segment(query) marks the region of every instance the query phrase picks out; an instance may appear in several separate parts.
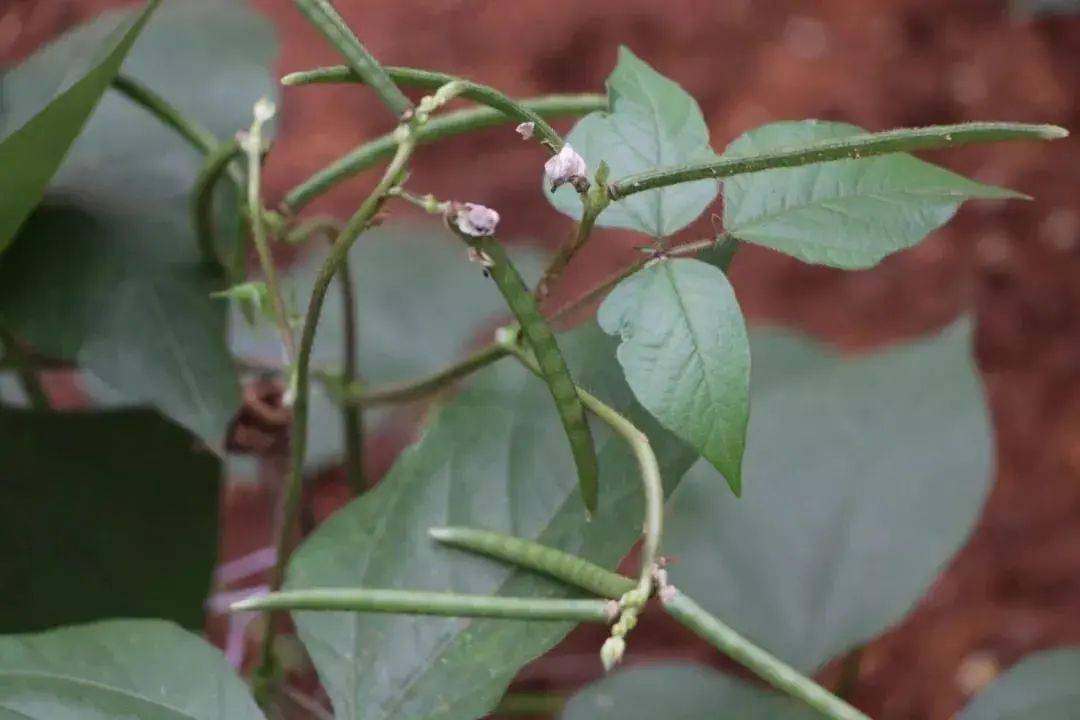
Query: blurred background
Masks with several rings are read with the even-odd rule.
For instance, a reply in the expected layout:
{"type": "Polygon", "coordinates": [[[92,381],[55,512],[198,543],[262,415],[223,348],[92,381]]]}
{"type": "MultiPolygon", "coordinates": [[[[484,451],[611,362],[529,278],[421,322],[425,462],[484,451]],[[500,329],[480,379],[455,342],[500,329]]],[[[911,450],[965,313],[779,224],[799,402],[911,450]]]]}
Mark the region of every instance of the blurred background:
{"type": "MultiPolygon", "coordinates": [[[[997,481],[975,534],[913,614],[865,650],[855,696],[858,707],[879,718],[947,718],[1000,671],[1030,651],[1080,641],[1080,265],[1080,145],[1073,139],[1051,144],[1005,144],[924,155],[973,178],[1033,195],[1033,202],[972,203],[925,242],[865,272],[846,272],[810,266],[752,245],[739,253],[731,274],[742,306],[752,322],[781,322],[854,350],[923,334],[967,313],[975,317],[977,357],[989,394],[997,441],[997,481]]],[[[382,62],[450,71],[522,95],[601,90],[622,43],[699,99],[717,150],[746,129],[775,120],[813,118],[847,121],[871,129],[979,120],[1045,122],[1080,128],[1080,5],[1073,3],[907,0],[829,0],[821,3],[682,0],[614,0],[515,2],[337,0],[337,8],[382,62]]],[[[414,172],[435,195],[468,198],[502,210],[505,235],[554,248],[568,225],[535,190],[536,153],[522,144],[503,142],[504,128],[470,135],[419,153],[414,172]]],[[[272,206],[285,190],[352,147],[389,129],[386,115],[366,91],[341,86],[284,89],[278,138],[267,167],[267,200],[272,206]]],[[[0,65],[20,60],[49,38],[123,0],[0,0],[0,65]]],[[[602,631],[576,632],[554,652],[524,669],[518,684],[521,690],[567,693],[599,675],[595,654],[602,631]]],[[[334,53],[285,0],[251,0],[279,29],[282,51],[276,69],[281,73],[337,62],[334,53]]],[[[269,498],[253,485],[231,492],[223,532],[223,559],[236,558],[267,544],[269,498]]],[[[572,268],[557,294],[570,297],[592,279],[626,265],[639,238],[604,230],[572,268]]],[[[659,657],[717,662],[715,652],[656,615],[636,632],[632,663],[659,657]]],[[[317,202],[311,211],[347,215],[374,180],[364,173],[317,202]]],[[[405,428],[369,438],[368,471],[379,476],[411,436],[405,428]]],[[[314,513],[324,516],[347,498],[343,480],[335,470],[319,482],[314,513]]],[[[707,216],[679,235],[686,238],[710,235],[707,216]]],[[[223,643],[224,626],[210,628],[223,643]]]]}

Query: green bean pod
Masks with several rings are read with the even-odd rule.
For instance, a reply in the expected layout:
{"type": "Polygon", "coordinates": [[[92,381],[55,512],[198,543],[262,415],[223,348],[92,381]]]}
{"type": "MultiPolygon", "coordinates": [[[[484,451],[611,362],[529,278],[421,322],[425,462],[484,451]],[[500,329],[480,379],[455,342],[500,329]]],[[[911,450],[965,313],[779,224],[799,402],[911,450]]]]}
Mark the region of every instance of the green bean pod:
{"type": "Polygon", "coordinates": [[[489,272],[510,308],[520,327],[526,341],[535,355],[541,370],[541,374],[553,397],[570,444],[577,469],[581,494],[587,509],[591,514],[596,510],[598,498],[598,463],[591,433],[585,417],[585,411],[553,332],[541,314],[537,302],[508,257],[503,247],[493,236],[477,237],[461,235],[491,261],[489,272]]]}
{"type": "Polygon", "coordinates": [[[381,66],[353,33],[332,5],[326,0],[295,0],[296,6],[331,44],[343,54],[349,66],[363,82],[373,89],[385,105],[400,119],[405,119],[413,107],[411,102],[394,83],[381,66]]]}
{"type": "Polygon", "coordinates": [[[487,556],[547,575],[568,584],[581,588],[601,597],[617,599],[635,588],[635,581],[604,568],[578,556],[529,540],[485,530],[465,527],[438,527],[429,529],[429,535],[440,543],[487,556]]]}

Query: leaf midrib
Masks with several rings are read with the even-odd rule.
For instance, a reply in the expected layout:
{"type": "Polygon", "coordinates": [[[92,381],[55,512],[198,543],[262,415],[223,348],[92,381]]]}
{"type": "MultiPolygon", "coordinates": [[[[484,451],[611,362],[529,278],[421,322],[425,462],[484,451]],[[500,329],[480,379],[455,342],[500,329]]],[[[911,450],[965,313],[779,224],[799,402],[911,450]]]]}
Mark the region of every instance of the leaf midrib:
{"type": "Polygon", "coordinates": [[[115,687],[99,682],[67,675],[40,671],[6,671],[0,670],[0,677],[19,679],[38,679],[51,681],[62,684],[67,684],[82,688],[89,688],[103,693],[121,696],[172,712],[178,717],[188,720],[203,720],[197,716],[189,714],[180,709],[165,703],[153,699],[135,691],[115,687]]]}

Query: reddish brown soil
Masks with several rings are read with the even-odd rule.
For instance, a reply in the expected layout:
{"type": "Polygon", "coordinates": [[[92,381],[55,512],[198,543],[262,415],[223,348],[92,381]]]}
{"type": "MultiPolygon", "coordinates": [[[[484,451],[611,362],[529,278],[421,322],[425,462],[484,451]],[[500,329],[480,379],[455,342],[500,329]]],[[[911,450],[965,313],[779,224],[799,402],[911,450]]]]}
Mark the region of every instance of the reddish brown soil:
{"type": "MultiPolygon", "coordinates": [[[[936,158],[960,171],[1033,194],[1034,203],[976,203],[920,247],[893,257],[869,272],[847,273],[811,267],[753,247],[739,256],[732,274],[742,305],[753,319],[796,325],[847,347],[865,347],[933,329],[968,311],[978,320],[978,356],[990,393],[999,444],[997,483],[977,533],[907,621],[867,648],[854,701],[875,718],[947,718],[961,706],[968,692],[1027,652],[1080,641],[1080,147],[1072,140],[1050,145],[1008,145],[959,150],[936,158]]],[[[338,0],[343,13],[384,62],[447,70],[493,84],[516,94],[600,89],[619,43],[625,43],[698,97],[718,145],[755,125],[776,119],[811,117],[841,119],[874,128],[986,119],[1039,121],[1080,128],[1080,18],[1055,17],[1026,23],[1009,17],[1007,3],[981,0],[832,0],[820,3],[609,0],[496,3],[428,0],[404,3],[338,0]]],[[[477,200],[502,209],[508,236],[533,237],[553,246],[569,227],[536,193],[536,152],[501,131],[455,140],[438,152],[422,152],[413,178],[436,193],[477,200]]],[[[270,191],[278,193],[358,142],[388,128],[387,117],[364,90],[302,87],[285,92],[282,136],[270,162],[270,191]]],[[[0,12],[0,60],[21,57],[51,34],[121,0],[8,0],[0,12]]],[[[581,633],[524,671],[523,687],[568,691],[598,675],[596,634],[581,633]]],[[[334,61],[334,54],[283,0],[255,0],[280,26],[284,49],[277,70],[288,71],[334,61]]],[[[712,652],[668,625],[650,622],[635,632],[633,656],[714,658],[712,652]]],[[[626,261],[631,237],[604,232],[567,279],[571,289],[626,261]]],[[[265,543],[238,513],[226,519],[226,546],[229,556],[265,543]]],[[[320,209],[346,213],[373,179],[365,175],[320,203],[320,209]]],[[[401,439],[375,438],[378,469],[385,469],[401,439]]],[[[250,519],[251,498],[236,496],[231,504],[250,519]]]]}

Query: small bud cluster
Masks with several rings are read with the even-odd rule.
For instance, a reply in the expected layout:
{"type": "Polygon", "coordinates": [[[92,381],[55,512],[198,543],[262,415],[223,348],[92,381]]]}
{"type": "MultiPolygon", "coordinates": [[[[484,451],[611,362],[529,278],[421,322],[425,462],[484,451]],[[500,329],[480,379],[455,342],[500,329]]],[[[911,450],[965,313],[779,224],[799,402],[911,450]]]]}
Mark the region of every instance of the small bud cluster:
{"type": "Polygon", "coordinates": [[[589,184],[586,176],[587,168],[585,161],[572,147],[569,143],[565,143],[560,151],[546,162],[544,166],[545,176],[553,193],[563,184],[571,184],[579,193],[588,191],[589,184]]]}
{"type": "Polygon", "coordinates": [[[464,234],[474,237],[490,236],[494,234],[500,218],[499,213],[493,209],[474,203],[452,203],[449,209],[450,215],[448,219],[464,234]]]}

